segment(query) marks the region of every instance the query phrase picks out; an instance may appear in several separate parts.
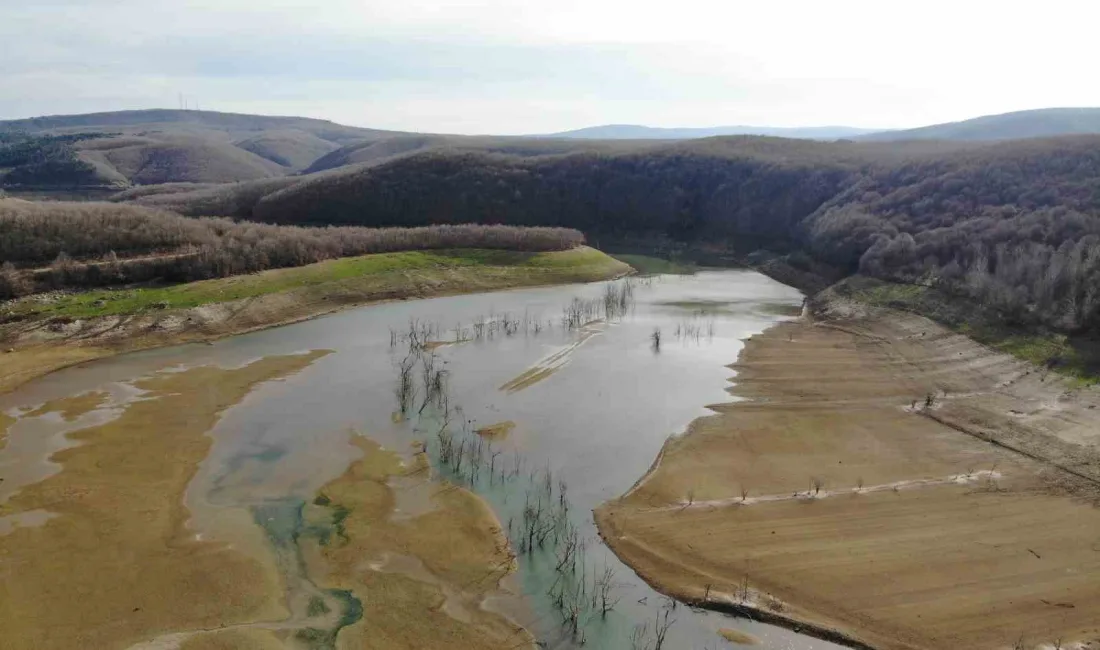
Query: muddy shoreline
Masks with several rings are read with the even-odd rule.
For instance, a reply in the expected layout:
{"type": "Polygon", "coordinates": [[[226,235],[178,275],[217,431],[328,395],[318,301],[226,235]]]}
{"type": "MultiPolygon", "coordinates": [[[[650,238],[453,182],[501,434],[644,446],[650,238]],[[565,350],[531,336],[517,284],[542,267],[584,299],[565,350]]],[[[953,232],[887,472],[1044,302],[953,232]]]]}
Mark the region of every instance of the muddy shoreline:
{"type": "Polygon", "coordinates": [[[28,382],[55,371],[126,353],[192,343],[207,343],[224,338],[292,324],[329,315],[348,309],[405,300],[445,297],[474,293],[492,293],[572,282],[593,282],[616,279],[634,273],[632,269],[620,263],[612,269],[604,269],[571,280],[522,275],[505,278],[479,277],[476,270],[467,277],[457,275],[435,285],[411,284],[403,289],[378,292],[347,292],[338,287],[320,291],[294,290],[251,298],[205,305],[190,309],[173,309],[79,320],[59,326],[44,320],[0,325],[0,394],[11,392],[28,382]]]}
{"type": "MultiPolygon", "coordinates": [[[[815,303],[815,312],[752,338],[732,368],[739,372],[732,393],[748,401],[714,405],[715,414],[696,421],[683,436],[671,438],[646,474],[622,497],[599,506],[594,514],[603,541],[653,588],[692,606],[760,620],[843,645],[868,650],[922,650],[958,644],[993,648],[1016,640],[988,625],[975,632],[967,629],[986,606],[960,600],[958,615],[919,599],[909,603],[912,613],[877,606],[839,605],[831,595],[857,589],[825,568],[778,562],[774,556],[801,548],[797,538],[811,533],[785,528],[791,521],[827,524],[825,513],[807,514],[822,485],[828,495],[865,494],[866,506],[850,505],[846,499],[825,499],[837,517],[871,517],[879,498],[863,491],[865,473],[871,486],[884,479],[971,475],[975,465],[1007,468],[1008,477],[971,490],[949,487],[912,491],[910,498],[957,507],[978,492],[998,494],[1006,516],[1028,521],[1028,510],[1061,509],[1065,516],[1083,520],[1083,533],[1071,534],[1062,570],[1089,570],[1079,563],[1087,536],[1100,532],[1100,491],[1092,474],[1100,457],[1092,431],[1100,431],[1097,390],[1080,390],[1066,380],[989,349],[918,316],[836,300],[815,303]],[[793,504],[775,516],[764,514],[772,505],[741,506],[751,494],[792,494],[793,504]],[[884,429],[904,427],[900,442],[862,431],[852,439],[845,430],[867,420],[884,429]],[[820,368],[823,387],[805,379],[791,389],[792,376],[812,375],[820,368]],[[805,338],[814,340],[793,357],[781,350],[805,338]],[[812,577],[837,586],[805,588],[801,582],[812,577]],[[730,517],[745,519],[744,532],[722,520],[728,510],[730,517]],[[758,450],[770,437],[784,439],[772,452],[758,450]],[[820,458],[793,466],[791,452],[820,458]],[[768,538],[756,538],[754,525],[773,527],[768,538]],[[753,588],[734,598],[741,575],[753,588]],[[815,431],[835,436],[837,441],[815,442],[815,431]],[[818,470],[828,475],[823,479],[805,478],[818,470]],[[910,458],[922,458],[917,467],[905,466],[910,458]],[[863,448],[887,457],[882,462],[863,448]],[[760,550],[778,543],[779,551],[760,550]]],[[[1041,614],[1033,632],[1044,640],[1089,641],[1096,632],[1081,617],[1041,614]]],[[[1052,572],[1034,587],[1043,602],[1057,602],[1052,593],[1073,593],[1064,602],[1071,612],[1092,606],[1100,592],[1064,585],[1052,572]]],[[[1028,595],[1003,589],[989,595],[992,618],[1027,609],[1012,603],[1028,595]]],[[[879,563],[881,573],[904,572],[905,560],[866,550],[866,561],[879,563]]],[[[995,562],[999,573],[1016,576],[1018,560],[982,554],[971,562],[995,562]]],[[[923,507],[914,499],[911,518],[892,523],[899,531],[918,524],[923,507]]],[[[928,583],[945,599],[956,598],[949,578],[928,583]]],[[[905,604],[885,580],[877,597],[905,604]]],[[[1053,544],[1033,531],[1024,536],[1033,547],[1053,544]]],[[[884,532],[865,541],[840,538],[838,544],[879,544],[884,532]]],[[[976,555],[957,544],[939,552],[976,555]]],[[[992,522],[982,534],[999,535],[992,522]]]]}
{"type": "MultiPolygon", "coordinates": [[[[846,633],[805,619],[783,615],[755,605],[731,602],[724,602],[702,598],[693,593],[668,588],[650,574],[644,571],[620,554],[620,559],[629,566],[653,589],[674,598],[682,604],[692,608],[707,610],[730,615],[734,617],[775,625],[803,635],[859,650],[878,650],[873,646],[869,645],[846,633]]],[[[615,552],[615,544],[607,532],[611,527],[611,523],[597,511],[595,517],[599,534],[604,543],[615,552]]]]}

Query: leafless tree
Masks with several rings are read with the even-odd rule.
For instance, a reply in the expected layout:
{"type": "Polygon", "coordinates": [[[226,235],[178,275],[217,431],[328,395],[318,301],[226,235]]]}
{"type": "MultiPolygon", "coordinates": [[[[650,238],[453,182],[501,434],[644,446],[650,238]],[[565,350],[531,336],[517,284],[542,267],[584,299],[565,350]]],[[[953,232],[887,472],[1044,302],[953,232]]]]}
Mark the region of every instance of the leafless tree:
{"type": "Polygon", "coordinates": [[[607,613],[615,608],[621,598],[615,595],[616,586],[614,580],[615,576],[615,572],[613,568],[609,566],[605,566],[602,572],[597,579],[595,584],[597,597],[597,607],[599,610],[602,618],[606,618],[607,613]]]}
{"type": "Polygon", "coordinates": [[[654,650],[662,650],[669,630],[675,623],[676,619],[671,617],[671,609],[665,608],[658,614],[655,624],[655,630],[654,635],[655,637],[654,650]]]}

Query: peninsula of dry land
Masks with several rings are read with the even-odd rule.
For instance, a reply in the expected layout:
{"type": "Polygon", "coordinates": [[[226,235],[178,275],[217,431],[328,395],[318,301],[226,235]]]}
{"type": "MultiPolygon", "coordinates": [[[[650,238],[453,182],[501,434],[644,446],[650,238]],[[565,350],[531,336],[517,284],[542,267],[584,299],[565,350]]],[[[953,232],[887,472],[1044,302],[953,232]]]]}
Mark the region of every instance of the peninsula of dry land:
{"type": "Polygon", "coordinates": [[[737,401],[712,407],[716,414],[696,420],[685,435],[670,440],[650,472],[628,493],[595,512],[602,535],[615,552],[658,589],[686,600],[725,610],[753,610],[789,625],[882,650],[918,650],[1059,647],[1100,642],[1100,508],[1100,393],[950,332],[922,317],[833,299],[811,318],[785,323],[749,340],[735,368],[737,401]]]}

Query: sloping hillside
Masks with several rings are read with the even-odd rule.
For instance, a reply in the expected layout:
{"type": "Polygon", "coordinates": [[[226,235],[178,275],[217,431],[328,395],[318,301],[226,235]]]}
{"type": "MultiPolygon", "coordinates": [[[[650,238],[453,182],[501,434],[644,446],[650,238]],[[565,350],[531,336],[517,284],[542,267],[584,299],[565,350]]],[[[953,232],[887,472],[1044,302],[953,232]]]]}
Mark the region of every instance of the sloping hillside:
{"type": "Polygon", "coordinates": [[[327,154],[341,147],[334,142],[322,139],[308,132],[292,130],[266,132],[260,135],[237,142],[236,146],[292,171],[302,171],[327,154]]]}
{"type": "Polygon", "coordinates": [[[873,141],[893,141],[918,139],[969,140],[1000,140],[1100,133],[1100,108],[1048,108],[985,116],[962,121],[935,125],[912,129],[883,132],[859,136],[855,139],[873,141]]]}
{"type": "Polygon", "coordinates": [[[167,133],[201,135],[221,134],[227,140],[246,138],[267,131],[280,131],[293,130],[308,133],[325,140],[340,144],[366,138],[383,137],[397,134],[393,132],[345,126],[330,121],[307,118],[238,114],[207,111],[164,109],[152,109],[73,115],[46,116],[20,120],[0,121],[0,131],[21,131],[33,134],[45,133],[56,134],[76,132],[149,133],[167,133]]]}
{"type": "Polygon", "coordinates": [[[341,148],[317,160],[306,172],[319,172],[346,166],[367,164],[374,165],[390,161],[398,157],[431,150],[479,151],[520,156],[534,156],[557,155],[583,151],[609,153],[619,153],[653,148],[662,143],[649,141],[628,141],[532,138],[506,136],[413,135],[412,135],[403,135],[362,142],[341,148]]]}
{"type": "Polygon", "coordinates": [[[66,116],[55,116],[0,122],[0,157],[10,164],[0,164],[0,184],[12,187],[68,189],[173,182],[235,182],[273,177],[301,171],[326,154],[345,145],[401,134],[339,125],[329,121],[292,117],[274,117],[198,111],[146,110],[66,116]]]}
{"type": "Polygon", "coordinates": [[[755,135],[805,139],[832,140],[876,132],[876,129],[842,126],[794,127],[723,126],[695,128],[676,127],[672,128],[653,127],[641,125],[611,124],[584,128],[551,134],[544,137],[579,139],[653,139],[676,140],[736,135],[755,135]]]}
{"type": "Polygon", "coordinates": [[[90,162],[107,165],[131,183],[144,185],[171,182],[231,182],[273,177],[285,174],[287,170],[279,165],[228,143],[191,136],[174,136],[162,139],[133,137],[105,138],[84,142],[78,147],[79,157],[90,162]]]}

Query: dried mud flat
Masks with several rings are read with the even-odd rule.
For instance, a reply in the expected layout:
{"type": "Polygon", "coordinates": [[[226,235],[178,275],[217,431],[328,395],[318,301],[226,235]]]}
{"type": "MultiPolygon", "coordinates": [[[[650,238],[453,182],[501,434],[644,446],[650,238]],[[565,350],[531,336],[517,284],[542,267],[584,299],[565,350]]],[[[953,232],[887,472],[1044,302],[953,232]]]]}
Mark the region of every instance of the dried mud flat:
{"type": "Polygon", "coordinates": [[[1098,396],[948,331],[921,317],[833,302],[816,319],[785,323],[751,339],[741,355],[734,394],[747,400],[713,407],[717,414],[695,421],[686,435],[670,440],[650,472],[626,495],[596,510],[602,535],[615,552],[658,589],[690,601],[734,611],[750,611],[827,636],[843,636],[854,645],[892,650],[1100,647],[1100,473],[1098,396]]]}
{"type": "MultiPolygon", "coordinates": [[[[189,514],[182,501],[185,488],[212,441],[205,435],[223,411],[242,400],[256,384],[288,376],[306,367],[325,352],[268,358],[234,370],[200,367],[141,380],[134,385],[147,392],[112,421],[69,434],[78,444],[52,455],[62,471],[25,487],[0,507],[0,518],[44,510],[52,515],[38,525],[19,527],[0,537],[0,576],[5,592],[0,601],[0,624],[6,649],[124,648],[173,630],[199,630],[284,616],[278,576],[261,560],[222,543],[198,540],[185,526],[189,514]]],[[[90,408],[88,396],[44,404],[43,409],[70,415],[90,408]]]]}
{"type": "Polygon", "coordinates": [[[311,365],[328,351],[305,354],[268,357],[235,369],[204,366],[152,375],[132,382],[142,399],[111,405],[108,393],[96,392],[55,400],[0,417],[0,434],[21,418],[55,416],[69,423],[101,407],[117,411],[107,422],[79,428],[68,434],[73,444],[51,455],[59,470],[23,485],[0,508],[0,576],[4,585],[0,616],[4,649],[109,648],[136,650],[399,648],[439,647],[516,649],[534,644],[528,632],[484,604],[502,593],[498,583],[515,568],[514,557],[490,507],[469,491],[434,479],[422,450],[405,459],[362,437],[352,436],[352,443],[363,455],[292,515],[290,542],[272,532],[282,530],[282,521],[260,528],[250,515],[211,536],[188,528],[191,512],[184,503],[184,492],[213,442],[207,434],[223,412],[241,402],[257,385],[286,378],[311,365]],[[316,586],[305,609],[291,602],[306,597],[294,588],[279,558],[291,556],[316,586]],[[395,517],[399,489],[425,492],[423,508],[402,518],[395,517]]]}

